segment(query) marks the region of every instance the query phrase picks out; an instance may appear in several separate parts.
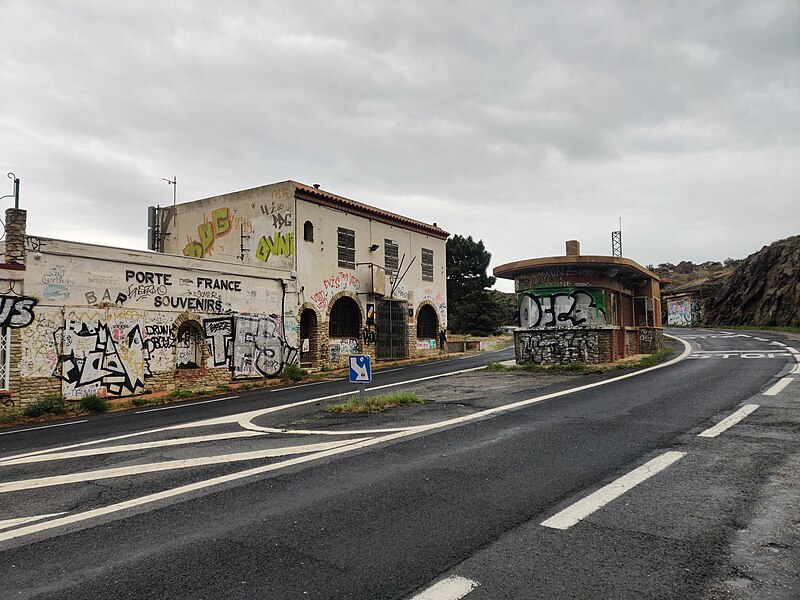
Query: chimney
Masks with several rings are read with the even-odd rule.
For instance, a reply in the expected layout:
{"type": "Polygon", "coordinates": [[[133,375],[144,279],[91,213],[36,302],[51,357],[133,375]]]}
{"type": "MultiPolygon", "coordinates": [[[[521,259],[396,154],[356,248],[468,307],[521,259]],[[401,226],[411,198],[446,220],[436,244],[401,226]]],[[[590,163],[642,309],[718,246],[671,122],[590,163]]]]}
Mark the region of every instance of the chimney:
{"type": "Polygon", "coordinates": [[[25,264],[25,257],[26,253],[25,248],[26,222],[27,210],[13,208],[9,208],[5,210],[6,228],[5,262],[12,264],[25,264]]]}
{"type": "Polygon", "coordinates": [[[580,242],[577,240],[567,240],[566,243],[566,256],[580,256],[580,242]]]}

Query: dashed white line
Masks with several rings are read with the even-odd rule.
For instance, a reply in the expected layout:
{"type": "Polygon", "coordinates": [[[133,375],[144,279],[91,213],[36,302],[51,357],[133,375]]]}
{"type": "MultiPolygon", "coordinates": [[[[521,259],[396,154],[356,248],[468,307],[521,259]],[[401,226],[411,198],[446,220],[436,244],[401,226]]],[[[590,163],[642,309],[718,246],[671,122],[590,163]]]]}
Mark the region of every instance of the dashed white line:
{"type": "Polygon", "coordinates": [[[795,379],[792,377],[784,377],[776,383],[763,393],[763,395],[768,396],[775,396],[791,383],[795,379]]]}
{"type": "Polygon", "coordinates": [[[541,525],[546,527],[564,530],[571,527],[639,484],[663,470],[685,456],[686,452],[669,451],[653,459],[568,507],[542,522],[541,525]]]}
{"type": "Polygon", "coordinates": [[[69,422],[30,428],[14,430],[15,431],[0,432],[0,435],[7,435],[50,428],[57,427],[72,425],[77,424],[88,422],[88,418],[83,420],[69,422]]]}
{"type": "Polygon", "coordinates": [[[698,434],[699,437],[716,437],[734,425],[741,421],[750,414],[760,407],[756,404],[749,404],[744,406],[721,421],[716,425],[698,434]]]}
{"type": "Polygon", "coordinates": [[[451,576],[435,584],[419,594],[415,595],[411,600],[459,600],[468,594],[480,584],[478,582],[465,578],[457,576],[451,576]]]}
{"type": "Polygon", "coordinates": [[[189,403],[168,406],[150,409],[145,410],[135,411],[135,414],[140,414],[159,411],[175,409],[210,403],[218,402],[238,398],[238,395],[229,397],[219,398],[189,403]]]}

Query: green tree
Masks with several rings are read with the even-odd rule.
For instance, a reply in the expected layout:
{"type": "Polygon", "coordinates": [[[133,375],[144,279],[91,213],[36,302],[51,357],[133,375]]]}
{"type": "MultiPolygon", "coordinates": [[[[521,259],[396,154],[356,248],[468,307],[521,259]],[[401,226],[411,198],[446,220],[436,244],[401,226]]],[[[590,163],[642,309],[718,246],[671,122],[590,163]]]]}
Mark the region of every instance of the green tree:
{"type": "Polygon", "coordinates": [[[465,237],[456,234],[447,240],[447,274],[448,322],[450,331],[457,333],[468,333],[476,335],[490,335],[497,331],[505,319],[501,304],[488,288],[495,283],[495,278],[486,274],[492,255],[486,250],[482,240],[475,242],[471,236],[465,237]]]}

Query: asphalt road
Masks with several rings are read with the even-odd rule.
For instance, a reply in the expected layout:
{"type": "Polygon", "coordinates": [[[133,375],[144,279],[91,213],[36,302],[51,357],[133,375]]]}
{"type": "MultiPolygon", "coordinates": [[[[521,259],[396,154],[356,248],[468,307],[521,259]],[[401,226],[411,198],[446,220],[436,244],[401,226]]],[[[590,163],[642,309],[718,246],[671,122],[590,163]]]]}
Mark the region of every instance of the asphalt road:
{"type": "MultiPolygon", "coordinates": [[[[679,330],[689,347],[675,364],[641,373],[575,378],[571,394],[562,382],[526,395],[524,389],[499,391],[485,373],[488,409],[449,404],[377,418],[350,418],[323,427],[306,415],[350,386],[337,382],[155,412],[100,417],[88,423],[0,435],[0,596],[11,598],[461,598],[629,598],[756,597],[797,598],[798,560],[790,528],[798,506],[787,491],[800,450],[800,383],[785,378],[800,362],[800,354],[778,336],[679,330]],[[725,431],[711,428],[742,407],[749,414],[725,431]],[[762,562],[750,566],[748,544],[763,550],[762,562]]],[[[497,355],[404,368],[377,376],[374,387],[470,368],[497,355]]]]}

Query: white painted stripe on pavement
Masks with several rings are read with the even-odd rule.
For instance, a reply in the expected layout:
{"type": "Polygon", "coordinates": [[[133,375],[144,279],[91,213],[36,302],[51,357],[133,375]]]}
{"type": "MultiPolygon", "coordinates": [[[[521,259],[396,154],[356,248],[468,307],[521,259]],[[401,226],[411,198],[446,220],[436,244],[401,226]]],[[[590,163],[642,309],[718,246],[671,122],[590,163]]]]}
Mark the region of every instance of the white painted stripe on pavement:
{"type": "MultiPolygon", "coordinates": [[[[409,430],[370,439],[363,442],[257,467],[202,481],[72,515],[39,524],[35,524],[0,535],[0,542],[91,519],[215,486],[352,451],[461,423],[486,418],[492,414],[508,412],[545,400],[609,384],[673,365],[685,359],[693,350],[687,341],[665,334],[665,336],[681,342],[685,349],[677,358],[654,366],[606,380],[518,402],[443,422],[426,425],[409,430]]],[[[184,424],[73,445],[75,447],[162,431],[225,423],[249,416],[253,418],[265,413],[319,401],[326,398],[318,398],[282,406],[184,424]]],[[[417,381],[477,370],[473,368],[450,373],[413,380],[417,381]]],[[[340,397],[346,394],[338,394],[331,397],[340,397]]]]}
{"type": "Polygon", "coordinates": [[[240,438],[266,436],[267,432],[251,431],[239,431],[230,433],[178,438],[133,444],[50,453],[42,455],[28,456],[0,460],[0,467],[10,465],[44,462],[82,457],[128,452],[154,448],[184,445],[240,438]]]}
{"type": "Polygon", "coordinates": [[[414,596],[411,600],[459,600],[468,594],[480,584],[478,582],[458,576],[451,576],[435,584],[419,594],[414,596]]]}
{"type": "Polygon", "coordinates": [[[64,511],[56,513],[40,515],[4,520],[0,521],[0,530],[11,528],[27,523],[39,521],[49,518],[66,514],[64,511]]]}
{"type": "Polygon", "coordinates": [[[595,512],[610,502],[671,465],[684,456],[685,452],[669,451],[651,460],[556,514],[542,522],[541,525],[546,527],[564,530],[571,527],[595,512]]]}
{"type": "Polygon", "coordinates": [[[237,462],[290,455],[324,451],[346,445],[365,441],[371,438],[359,438],[299,446],[293,446],[256,451],[209,456],[128,466],[33,479],[4,482],[0,483],[0,493],[6,493],[10,492],[91,481],[171,470],[237,462]]]}
{"type": "Polygon", "coordinates": [[[179,404],[173,405],[150,409],[135,411],[135,414],[140,414],[159,411],[175,409],[217,402],[234,399],[239,397],[238,395],[229,397],[219,398],[189,403],[179,404]]]}
{"type": "Polygon", "coordinates": [[[748,353],[773,353],[777,350],[770,348],[764,349],[758,349],[736,350],[695,350],[694,353],[697,354],[725,354],[748,353]]]}
{"type": "Polygon", "coordinates": [[[772,340],[771,345],[776,345],[784,347],[788,347],[787,344],[782,343],[777,341],[773,341],[772,340]]]}
{"type": "MultiPolygon", "coordinates": [[[[0,458],[0,463],[5,460],[66,450],[163,432],[197,428],[248,421],[264,414],[293,408],[300,406],[354,395],[354,391],[350,391],[291,403],[269,408],[206,419],[119,435],[49,449],[41,450],[0,458]]],[[[485,369],[485,366],[470,368],[378,386],[367,388],[368,391],[376,390],[459,374],[485,369]]],[[[678,361],[682,356],[677,359],[651,368],[659,368],[678,361]]],[[[246,428],[253,430],[259,430],[258,426],[246,428]]],[[[64,423],[47,427],[73,424],[71,423],[64,423]]],[[[85,420],[72,423],[79,423],[86,422],[85,420]]]]}
{"type": "Polygon", "coordinates": [[[4,432],[0,432],[0,435],[7,435],[50,428],[57,427],[72,425],[77,424],[84,423],[88,421],[88,419],[83,419],[85,420],[73,421],[65,423],[61,423],[36,427],[4,432]]]}
{"type": "Polygon", "coordinates": [[[698,434],[699,437],[716,437],[728,429],[742,420],[757,409],[758,409],[760,405],[754,404],[749,404],[744,406],[721,421],[716,425],[698,434]]]}
{"type": "Polygon", "coordinates": [[[776,383],[762,394],[768,396],[774,396],[776,395],[791,383],[795,379],[792,377],[784,377],[776,383]]]}

